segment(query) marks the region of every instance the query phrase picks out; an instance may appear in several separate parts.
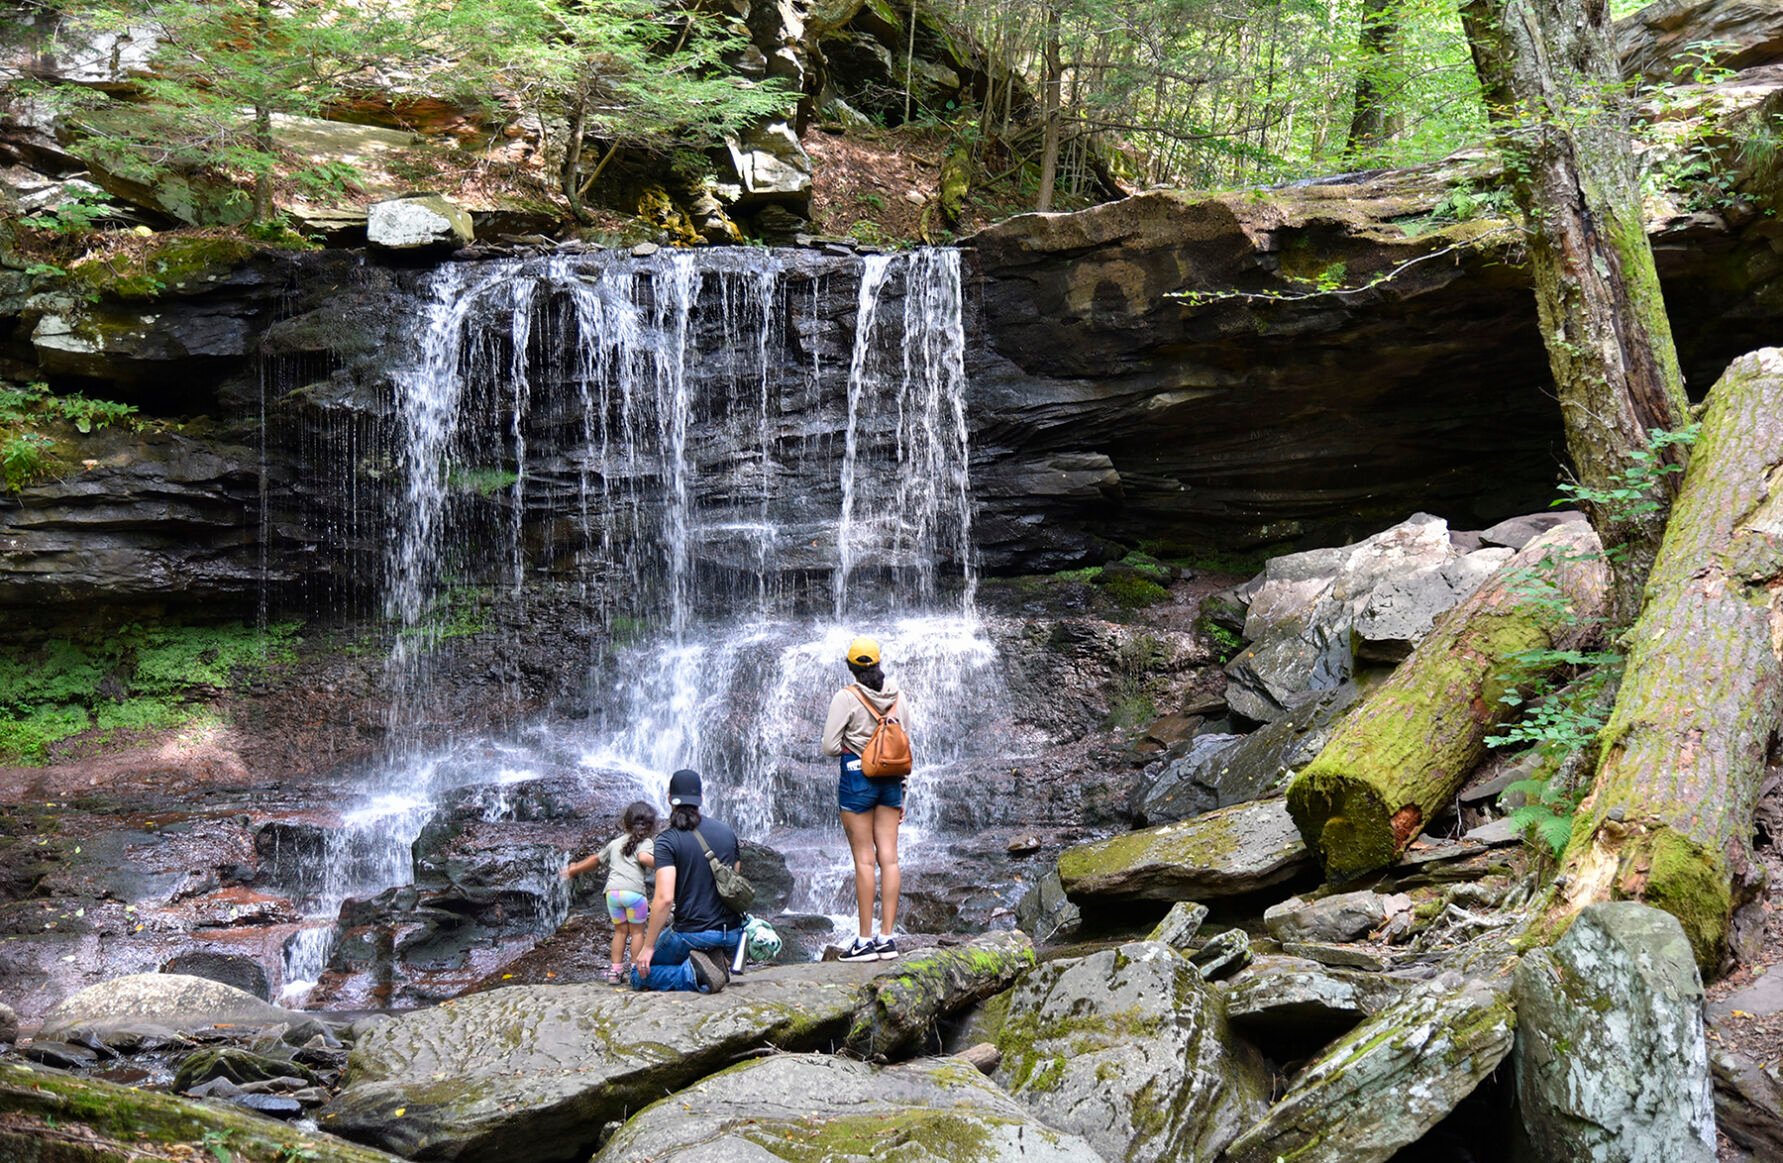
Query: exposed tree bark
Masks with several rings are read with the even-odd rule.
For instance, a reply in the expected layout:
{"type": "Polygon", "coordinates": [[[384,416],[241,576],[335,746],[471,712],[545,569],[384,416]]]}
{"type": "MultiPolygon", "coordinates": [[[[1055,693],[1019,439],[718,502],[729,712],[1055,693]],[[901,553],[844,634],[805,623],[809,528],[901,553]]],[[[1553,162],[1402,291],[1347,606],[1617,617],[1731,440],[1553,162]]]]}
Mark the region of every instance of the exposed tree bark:
{"type": "Polygon", "coordinates": [[[1051,209],[1054,195],[1061,138],[1060,115],[1062,73],[1059,7],[1055,4],[1047,8],[1045,25],[1043,101],[1044,107],[1043,142],[1036,209],[1043,212],[1051,209]]]}
{"type": "Polygon", "coordinates": [[[1577,649],[1594,631],[1609,597],[1609,573],[1592,530],[1582,522],[1558,526],[1530,543],[1467,599],[1444,616],[1386,682],[1370,694],[1343,720],[1318,756],[1295,777],[1287,792],[1288,809],[1305,840],[1319,855],[1331,879],[1345,879],[1392,864],[1436,811],[1447,804],[1485,753],[1485,738],[1514,711],[1501,696],[1545,677],[1517,661],[1527,651],[1577,649]]]}
{"type": "Polygon", "coordinates": [[[560,188],[574,217],[580,222],[586,222],[588,218],[582,202],[583,187],[581,183],[580,167],[584,135],[586,128],[586,98],[577,100],[572,110],[566,135],[564,154],[560,169],[560,188]]]}
{"type": "Polygon", "coordinates": [[[1403,118],[1392,113],[1386,90],[1385,74],[1392,61],[1401,24],[1397,0],[1364,0],[1359,43],[1363,58],[1356,82],[1352,117],[1344,151],[1345,161],[1353,162],[1367,156],[1398,133],[1402,127],[1403,118]]]}
{"type": "Polygon", "coordinates": [[[1602,734],[1596,779],[1564,858],[1565,877],[1549,919],[1563,922],[1593,900],[1633,897],[1677,915],[1705,972],[1719,969],[1737,896],[1750,886],[1750,841],[1758,793],[1783,716],[1783,350],[1771,347],[1737,359],[1710,393],[1702,429],[1649,581],[1645,607],[1628,637],[1629,655],[1614,710],[1602,734]]]}
{"type": "MultiPolygon", "coordinates": [[[[273,217],[273,176],[271,168],[275,147],[272,131],[270,108],[257,102],[253,108],[253,135],[254,149],[261,154],[261,168],[255,173],[252,206],[252,221],[256,224],[268,223],[273,217]]],[[[268,43],[271,34],[272,0],[258,0],[254,20],[257,41],[261,46],[268,43]]]]}
{"type": "MultiPolygon", "coordinates": [[[[1466,0],[1460,8],[1478,74],[1517,181],[1517,195],[1530,227],[1529,250],[1539,313],[1575,470],[1585,489],[1603,492],[1618,486],[1648,443],[1648,430],[1678,428],[1688,407],[1646,231],[1620,99],[1621,89],[1606,0],[1466,0]]],[[[1663,534],[1672,477],[1658,484],[1660,504],[1645,513],[1594,505],[1590,513],[1614,565],[1616,625],[1627,626],[1639,610],[1642,587],[1663,534]]],[[[1681,452],[1673,447],[1666,455],[1681,463],[1681,452]]]]}

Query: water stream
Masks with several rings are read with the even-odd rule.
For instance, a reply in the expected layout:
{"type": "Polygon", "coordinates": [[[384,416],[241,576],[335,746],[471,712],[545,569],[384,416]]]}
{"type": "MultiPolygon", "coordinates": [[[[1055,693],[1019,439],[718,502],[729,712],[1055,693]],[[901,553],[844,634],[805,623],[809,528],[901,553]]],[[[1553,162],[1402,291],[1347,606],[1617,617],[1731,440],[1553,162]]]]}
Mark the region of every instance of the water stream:
{"type": "MultiPolygon", "coordinates": [[[[411,845],[445,793],[469,785],[502,788],[564,761],[593,777],[624,780],[664,808],[667,774],[686,765],[706,773],[708,812],[788,854],[799,888],[791,909],[836,915],[849,909],[845,849],[835,822],[834,769],[816,745],[830,694],[846,679],[841,648],[857,632],[877,635],[906,697],[918,761],[905,836],[906,883],[919,872],[952,798],[970,795],[970,769],[998,753],[992,652],[975,619],[960,263],[957,251],[929,250],[857,260],[853,320],[822,317],[838,275],[801,266],[800,252],[739,249],[602,254],[448,265],[427,276],[410,353],[393,371],[400,485],[392,489],[383,603],[393,634],[387,669],[390,749],[329,841],[328,875],[307,896],[313,921],[286,949],[287,1000],[300,999],[326,963],[333,916],[343,900],[409,882],[411,845]],[[546,589],[581,623],[587,648],[565,648],[559,664],[589,676],[575,704],[497,735],[458,733],[450,724],[435,660],[472,610],[522,626],[546,589]]],[[[562,862],[536,869],[540,934],[560,925],[568,901],[554,874],[562,862]]]]}

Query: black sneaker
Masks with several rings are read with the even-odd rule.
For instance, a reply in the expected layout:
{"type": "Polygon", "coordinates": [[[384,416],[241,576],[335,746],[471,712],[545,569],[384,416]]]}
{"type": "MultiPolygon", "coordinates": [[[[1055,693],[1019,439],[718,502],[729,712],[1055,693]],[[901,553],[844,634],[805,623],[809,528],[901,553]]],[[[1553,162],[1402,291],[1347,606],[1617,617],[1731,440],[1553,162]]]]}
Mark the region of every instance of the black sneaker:
{"type": "Polygon", "coordinates": [[[900,955],[894,938],[888,935],[882,935],[874,939],[872,946],[879,960],[892,960],[900,955]]]}
{"type": "Polygon", "coordinates": [[[874,942],[857,938],[845,952],[838,959],[845,962],[858,962],[875,961],[879,959],[878,949],[874,942]]]}
{"type": "Polygon", "coordinates": [[[704,950],[694,950],[689,953],[688,963],[692,966],[696,982],[704,993],[717,993],[724,989],[728,983],[729,974],[722,960],[714,957],[704,950]]]}

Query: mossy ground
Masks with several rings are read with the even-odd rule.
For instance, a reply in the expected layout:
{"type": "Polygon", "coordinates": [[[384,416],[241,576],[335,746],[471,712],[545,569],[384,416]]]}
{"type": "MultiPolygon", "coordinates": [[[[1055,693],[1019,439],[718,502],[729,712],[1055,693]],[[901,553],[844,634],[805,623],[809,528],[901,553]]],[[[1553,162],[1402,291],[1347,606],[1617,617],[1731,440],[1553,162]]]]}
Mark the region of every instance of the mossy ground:
{"type": "Polygon", "coordinates": [[[291,661],[299,623],[289,622],[258,628],[236,623],[211,626],[127,626],[111,632],[0,650],[0,763],[30,765],[46,762],[54,745],[88,731],[101,732],[94,742],[103,742],[115,731],[182,726],[210,713],[204,698],[265,673],[269,668],[291,661]]]}

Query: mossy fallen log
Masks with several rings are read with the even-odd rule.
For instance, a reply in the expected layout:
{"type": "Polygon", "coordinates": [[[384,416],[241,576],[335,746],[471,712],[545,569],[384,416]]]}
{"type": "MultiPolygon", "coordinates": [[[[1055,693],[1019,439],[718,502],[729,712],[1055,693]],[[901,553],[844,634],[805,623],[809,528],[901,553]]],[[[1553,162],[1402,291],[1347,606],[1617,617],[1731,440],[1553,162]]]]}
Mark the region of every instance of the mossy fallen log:
{"type": "Polygon", "coordinates": [[[1347,879],[1391,864],[1437,810],[1448,802],[1485,753],[1485,739],[1513,710],[1502,697],[1545,676],[1525,660],[1531,652],[1575,649],[1593,633],[1607,603],[1610,576],[1591,528],[1581,522],[1560,525],[1532,541],[1463,602],[1447,613],[1392,676],[1348,715],[1316,758],[1289,784],[1287,807],[1308,846],[1318,853],[1331,879],[1347,879]]]}
{"type": "Polygon", "coordinates": [[[322,1134],[310,1133],[246,1112],[18,1064],[0,1064],[0,1158],[13,1163],[59,1163],[76,1159],[92,1163],[146,1163],[151,1160],[196,1160],[202,1147],[205,1157],[226,1158],[244,1163],[291,1163],[294,1159],[322,1163],[398,1163],[397,1157],[322,1134]]]}
{"type": "Polygon", "coordinates": [[[1749,842],[1768,751],[1783,716],[1783,462],[1783,349],[1769,348],[1736,359],[1710,393],[1702,427],[1650,579],[1641,615],[1629,635],[1627,668],[1609,721],[1601,735],[1597,773],[1564,857],[1565,882],[1548,917],[1554,928],[1597,899],[1639,899],[1677,916],[1705,973],[1719,968],[1739,895],[1753,887],[1749,842]]]}

